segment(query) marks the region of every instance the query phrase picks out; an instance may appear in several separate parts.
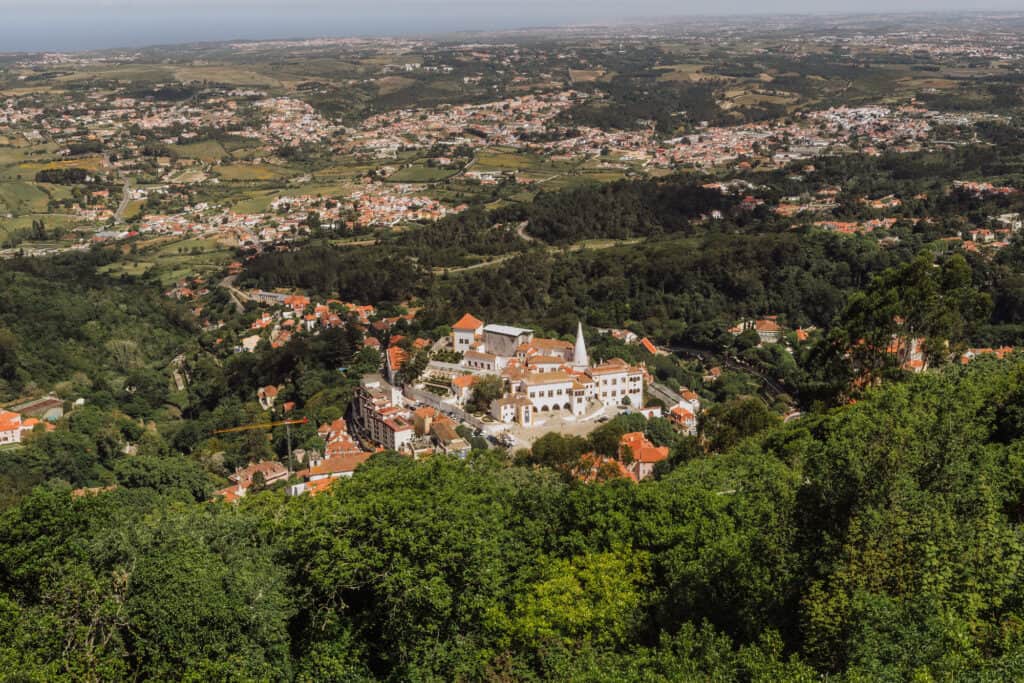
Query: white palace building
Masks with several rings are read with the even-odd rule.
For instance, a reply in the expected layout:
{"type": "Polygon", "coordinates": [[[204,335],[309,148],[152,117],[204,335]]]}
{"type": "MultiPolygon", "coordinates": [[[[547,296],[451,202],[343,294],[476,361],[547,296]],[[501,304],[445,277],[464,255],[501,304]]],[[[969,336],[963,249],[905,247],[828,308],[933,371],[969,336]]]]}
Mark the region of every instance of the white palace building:
{"type": "Polygon", "coordinates": [[[506,395],[492,403],[491,413],[494,418],[507,423],[513,422],[529,426],[540,413],[559,412],[582,416],[599,405],[615,408],[643,407],[645,381],[649,379],[644,365],[632,366],[618,358],[594,365],[590,363],[580,322],[574,343],[553,339],[535,338],[531,330],[504,325],[487,324],[467,313],[452,328],[452,344],[455,351],[462,353],[461,365],[472,374],[496,374],[505,380],[506,395]]]}

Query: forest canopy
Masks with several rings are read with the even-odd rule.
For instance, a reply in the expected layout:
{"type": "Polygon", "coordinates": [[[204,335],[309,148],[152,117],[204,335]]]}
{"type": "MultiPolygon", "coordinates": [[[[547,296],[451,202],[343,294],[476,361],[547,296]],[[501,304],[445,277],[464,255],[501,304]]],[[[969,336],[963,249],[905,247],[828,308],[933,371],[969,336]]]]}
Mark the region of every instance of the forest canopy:
{"type": "MultiPolygon", "coordinates": [[[[138,473],[124,472],[122,488],[77,499],[60,483],[39,487],[0,519],[0,658],[7,672],[26,680],[109,680],[113,678],[316,680],[812,680],[1003,679],[1024,676],[1021,602],[1024,423],[1018,409],[1024,388],[1024,360],[983,360],[874,390],[857,404],[768,429],[719,455],[689,459],[655,482],[570,483],[545,467],[512,465],[496,454],[481,451],[464,461],[439,456],[424,463],[382,453],[323,496],[288,499],[273,492],[230,504],[180,505],[138,473]]],[[[184,483],[187,473],[166,474],[184,483]]]]}

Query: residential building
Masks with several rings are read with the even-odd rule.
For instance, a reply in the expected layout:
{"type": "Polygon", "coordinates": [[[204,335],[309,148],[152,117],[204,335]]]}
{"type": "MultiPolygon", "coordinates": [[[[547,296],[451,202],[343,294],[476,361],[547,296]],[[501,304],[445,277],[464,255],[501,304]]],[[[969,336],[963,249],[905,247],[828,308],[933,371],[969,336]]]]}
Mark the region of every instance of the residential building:
{"type": "Polygon", "coordinates": [[[669,447],[657,447],[647,439],[642,432],[631,432],[623,435],[620,440],[619,449],[619,459],[626,464],[626,469],[630,471],[639,482],[652,476],[656,464],[667,459],[669,455],[669,447]]]}
{"type": "Polygon", "coordinates": [[[400,451],[411,442],[415,434],[412,415],[404,407],[401,392],[378,375],[367,375],[363,379],[356,393],[354,408],[363,431],[367,438],[386,449],[400,451]]]}

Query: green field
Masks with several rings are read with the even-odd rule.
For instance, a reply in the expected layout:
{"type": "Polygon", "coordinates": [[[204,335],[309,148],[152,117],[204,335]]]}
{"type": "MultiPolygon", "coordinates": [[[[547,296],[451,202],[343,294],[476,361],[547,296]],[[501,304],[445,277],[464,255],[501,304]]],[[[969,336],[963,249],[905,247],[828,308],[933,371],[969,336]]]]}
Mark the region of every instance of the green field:
{"type": "Polygon", "coordinates": [[[271,202],[277,197],[278,191],[270,191],[252,192],[242,195],[236,200],[232,206],[233,210],[239,213],[256,213],[268,211],[271,202]]]}
{"type": "Polygon", "coordinates": [[[387,182],[418,183],[425,183],[441,181],[453,176],[457,172],[450,169],[440,168],[434,168],[426,166],[411,166],[399,170],[387,178],[387,182]]]}
{"type": "Polygon", "coordinates": [[[228,164],[215,167],[214,172],[224,180],[233,181],[267,181],[282,177],[285,173],[276,168],[265,165],[237,164],[228,164]]]}
{"type": "Polygon", "coordinates": [[[205,141],[185,144],[172,145],[171,149],[180,157],[205,161],[215,161],[229,156],[229,154],[221,144],[213,139],[205,141]]]}
{"type": "Polygon", "coordinates": [[[38,186],[32,183],[16,181],[0,183],[0,213],[10,213],[16,215],[46,212],[50,196],[38,186]]]}
{"type": "Polygon", "coordinates": [[[123,216],[125,220],[130,220],[140,215],[145,204],[145,200],[136,200],[128,203],[123,216]]]}

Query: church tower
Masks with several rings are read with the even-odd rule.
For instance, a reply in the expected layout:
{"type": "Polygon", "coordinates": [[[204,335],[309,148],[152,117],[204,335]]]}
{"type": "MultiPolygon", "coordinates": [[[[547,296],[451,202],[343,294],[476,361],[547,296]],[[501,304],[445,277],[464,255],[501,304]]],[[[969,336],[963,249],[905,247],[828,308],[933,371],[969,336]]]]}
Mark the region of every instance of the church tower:
{"type": "Polygon", "coordinates": [[[582,322],[578,321],[578,330],[577,330],[573,355],[573,360],[572,364],[574,369],[578,371],[586,370],[590,365],[589,359],[584,340],[583,333],[582,322]]]}

